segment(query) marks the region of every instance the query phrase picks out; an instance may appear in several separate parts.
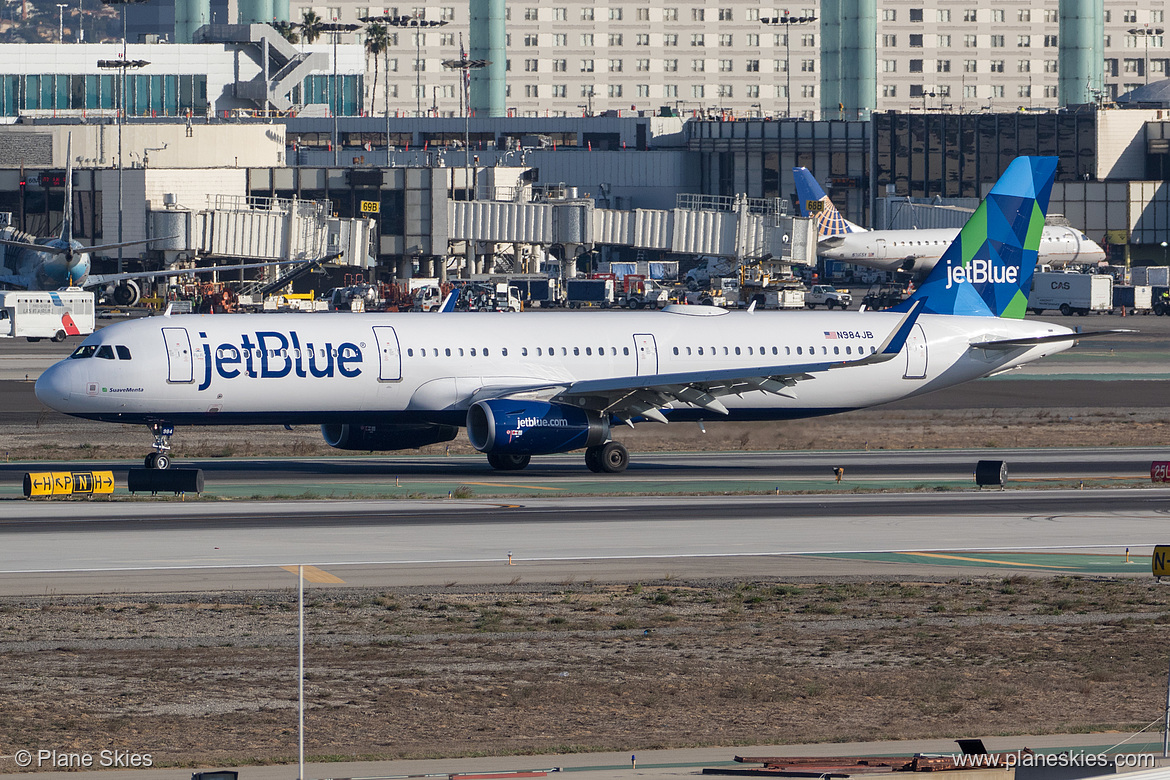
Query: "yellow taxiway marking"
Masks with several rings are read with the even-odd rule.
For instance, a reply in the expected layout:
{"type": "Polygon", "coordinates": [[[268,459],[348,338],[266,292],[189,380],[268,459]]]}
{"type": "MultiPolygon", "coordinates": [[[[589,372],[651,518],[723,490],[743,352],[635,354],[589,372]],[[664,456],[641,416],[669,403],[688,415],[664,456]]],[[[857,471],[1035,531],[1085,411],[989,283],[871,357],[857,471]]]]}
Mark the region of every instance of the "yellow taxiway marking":
{"type": "Polygon", "coordinates": [[[920,552],[905,552],[904,555],[908,555],[926,557],[987,563],[1008,566],[1032,567],[1062,569],[1067,569],[1067,566],[1036,564],[1000,560],[984,559],[952,555],[939,554],[920,552]]]}
{"type": "MultiPolygon", "coordinates": [[[[313,583],[324,584],[345,584],[344,580],[317,567],[310,565],[303,566],[303,573],[305,580],[313,583]]],[[[298,566],[282,566],[281,568],[294,574],[298,573],[298,566]]]]}
{"type": "Polygon", "coordinates": [[[465,482],[461,484],[482,486],[520,488],[541,490],[558,491],[564,490],[565,488],[542,486],[526,485],[506,483],[474,482],[465,482]]]}

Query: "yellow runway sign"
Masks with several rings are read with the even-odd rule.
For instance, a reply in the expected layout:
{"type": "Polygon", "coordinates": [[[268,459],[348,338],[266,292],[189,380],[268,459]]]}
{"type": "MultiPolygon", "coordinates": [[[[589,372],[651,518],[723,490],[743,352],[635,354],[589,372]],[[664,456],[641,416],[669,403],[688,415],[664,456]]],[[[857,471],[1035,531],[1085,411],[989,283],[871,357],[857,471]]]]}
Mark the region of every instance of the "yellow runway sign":
{"type": "Polygon", "coordinates": [[[1170,577],[1170,545],[1157,545],[1151,557],[1152,567],[1152,574],[1156,577],[1170,577]]]}
{"type": "Polygon", "coordinates": [[[97,472],[42,472],[25,474],[23,484],[25,497],[111,494],[115,486],[112,471],[99,471],[97,472]]]}

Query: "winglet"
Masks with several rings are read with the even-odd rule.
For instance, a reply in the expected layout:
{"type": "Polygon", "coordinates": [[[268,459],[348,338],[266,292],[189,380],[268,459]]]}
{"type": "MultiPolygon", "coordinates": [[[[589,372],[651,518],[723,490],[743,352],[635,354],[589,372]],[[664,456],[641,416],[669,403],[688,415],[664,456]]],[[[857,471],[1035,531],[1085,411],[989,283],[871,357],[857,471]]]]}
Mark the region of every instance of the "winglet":
{"type": "Polygon", "coordinates": [[[920,299],[915,301],[898,324],[890,333],[875,352],[857,360],[845,361],[833,367],[840,367],[864,365],[885,362],[892,359],[901,353],[918,318],[926,306],[926,299],[920,299]]]}
{"type": "Polygon", "coordinates": [[[459,296],[459,290],[452,290],[447,296],[438,310],[439,313],[455,312],[455,306],[459,296]]]}

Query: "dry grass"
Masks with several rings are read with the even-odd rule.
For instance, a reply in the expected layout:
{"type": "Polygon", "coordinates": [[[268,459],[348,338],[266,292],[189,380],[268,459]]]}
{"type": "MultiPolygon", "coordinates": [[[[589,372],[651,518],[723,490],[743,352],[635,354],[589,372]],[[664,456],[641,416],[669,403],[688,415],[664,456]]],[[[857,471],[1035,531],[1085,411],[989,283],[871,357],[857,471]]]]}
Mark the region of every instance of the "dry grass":
{"type": "MultiPolygon", "coordinates": [[[[1016,578],[937,582],[849,581],[808,582],[663,580],[630,585],[571,583],[541,587],[517,584],[489,589],[317,589],[308,593],[307,750],[311,757],[410,757],[828,741],[1121,728],[1150,721],[1161,711],[1165,674],[1165,647],[1149,639],[1170,622],[1170,592],[1144,579],[1016,578]]],[[[0,641],[9,682],[0,693],[0,733],[5,735],[4,753],[36,744],[82,749],[113,745],[152,752],[159,762],[233,763],[288,760],[295,748],[295,594],[284,592],[10,599],[0,602],[4,618],[0,641]]]]}

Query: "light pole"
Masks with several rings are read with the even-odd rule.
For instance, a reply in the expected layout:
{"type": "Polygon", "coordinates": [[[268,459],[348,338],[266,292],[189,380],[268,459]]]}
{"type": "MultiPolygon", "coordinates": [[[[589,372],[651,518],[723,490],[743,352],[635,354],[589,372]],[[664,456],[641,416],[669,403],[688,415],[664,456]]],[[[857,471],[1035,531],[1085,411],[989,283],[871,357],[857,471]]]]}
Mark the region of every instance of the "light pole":
{"type": "MultiPolygon", "coordinates": [[[[120,70],[118,95],[119,99],[115,108],[118,131],[118,243],[122,245],[124,220],[123,213],[123,164],[122,131],[126,100],[126,70],[132,68],[142,68],[150,63],[140,60],[129,62],[127,54],[127,27],[125,7],[128,4],[146,2],[146,0],[101,0],[104,5],[121,5],[122,35],[122,56],[120,60],[105,60],[97,62],[99,68],[120,70]]],[[[117,273],[123,273],[123,246],[118,246],[117,273]]]]}
{"type": "Polygon", "coordinates": [[[382,20],[387,25],[399,28],[414,28],[416,48],[416,59],[414,65],[416,76],[416,116],[420,117],[423,115],[421,105],[423,93],[421,83],[421,30],[425,28],[445,26],[448,22],[444,20],[427,20],[421,17],[409,16],[397,16],[393,17],[386,17],[382,20]]]}
{"type": "Polygon", "coordinates": [[[461,71],[461,102],[463,109],[465,129],[464,135],[465,155],[465,187],[469,191],[468,200],[473,199],[471,194],[473,190],[470,179],[469,109],[469,83],[470,71],[482,68],[492,64],[487,60],[472,60],[463,55],[461,46],[461,58],[457,60],[452,59],[442,61],[443,68],[461,71]]]}
{"type": "Polygon", "coordinates": [[[782,25],[784,30],[785,56],[786,86],[786,117],[791,117],[791,73],[790,50],[790,30],[793,25],[803,25],[818,21],[816,16],[790,16],[786,10],[783,16],[775,17],[764,17],[759,20],[766,25],[782,25]]]}
{"type": "Polygon", "coordinates": [[[117,124],[118,146],[118,227],[117,241],[118,245],[118,260],[117,267],[118,273],[123,273],[123,231],[124,227],[123,178],[123,155],[122,132],[123,123],[122,115],[125,111],[126,102],[125,91],[127,70],[141,68],[151,63],[141,60],[129,61],[124,58],[113,60],[100,60],[97,64],[98,69],[119,70],[121,88],[117,90],[118,98],[115,107],[117,124]]]}
{"type": "Polygon", "coordinates": [[[337,54],[338,39],[341,33],[350,32],[361,29],[361,25],[335,22],[321,24],[319,28],[322,32],[333,32],[333,65],[331,113],[333,118],[332,127],[333,162],[335,167],[339,164],[338,110],[341,105],[338,87],[337,54]]]}
{"type": "Polygon", "coordinates": [[[1148,26],[1143,28],[1132,28],[1128,30],[1128,34],[1142,37],[1144,40],[1144,63],[1143,67],[1145,78],[1145,84],[1148,85],[1149,81],[1148,75],[1149,71],[1149,61],[1148,54],[1149,38],[1152,36],[1161,36],[1164,32],[1163,28],[1153,28],[1148,26]]]}
{"type": "Polygon", "coordinates": [[[64,9],[69,5],[61,3],[56,4],[59,9],[59,43],[63,43],[63,15],[64,9]]]}

